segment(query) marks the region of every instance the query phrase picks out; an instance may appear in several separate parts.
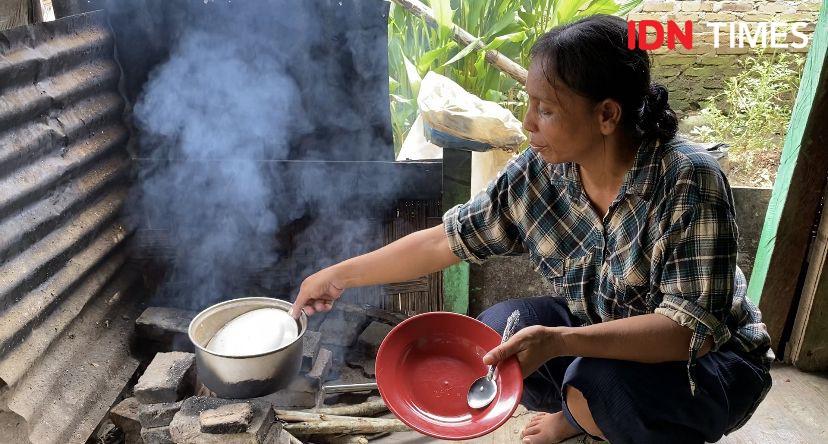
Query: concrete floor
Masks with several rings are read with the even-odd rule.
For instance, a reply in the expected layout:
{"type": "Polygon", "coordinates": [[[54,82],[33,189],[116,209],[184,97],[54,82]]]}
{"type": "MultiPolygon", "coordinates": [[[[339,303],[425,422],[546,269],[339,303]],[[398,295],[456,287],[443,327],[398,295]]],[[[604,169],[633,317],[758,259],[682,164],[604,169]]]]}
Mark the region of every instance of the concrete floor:
{"type": "MultiPolygon", "coordinates": [[[[765,443],[772,444],[828,443],[828,374],[810,374],[801,372],[791,366],[779,365],[772,368],[773,386],[767,397],[744,427],[718,441],[723,444],[765,443]]],[[[531,417],[531,413],[520,407],[509,422],[490,435],[466,442],[476,444],[520,443],[520,432],[525,424],[531,417]]],[[[412,432],[394,434],[371,442],[379,444],[428,444],[449,442],[429,438],[412,432]]],[[[582,436],[568,440],[566,444],[592,444],[592,440],[582,436]]]]}

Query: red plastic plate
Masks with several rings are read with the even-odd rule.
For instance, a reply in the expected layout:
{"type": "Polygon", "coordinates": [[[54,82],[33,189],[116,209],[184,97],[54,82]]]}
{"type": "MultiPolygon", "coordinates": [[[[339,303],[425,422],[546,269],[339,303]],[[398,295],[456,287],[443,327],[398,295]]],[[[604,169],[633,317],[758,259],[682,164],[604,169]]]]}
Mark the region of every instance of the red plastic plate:
{"type": "Polygon", "coordinates": [[[376,376],[380,394],[391,411],[402,421],[413,429],[436,438],[450,440],[472,439],[492,432],[508,420],[519,404],[523,388],[522,376],[517,360],[513,357],[501,363],[496,373],[498,392],[493,402],[485,408],[476,410],[467,405],[467,392],[474,380],[486,374],[487,368],[482,362],[483,355],[500,343],[501,335],[474,318],[447,312],[433,312],[414,316],[396,326],[381,344],[376,361],[376,376]]]}

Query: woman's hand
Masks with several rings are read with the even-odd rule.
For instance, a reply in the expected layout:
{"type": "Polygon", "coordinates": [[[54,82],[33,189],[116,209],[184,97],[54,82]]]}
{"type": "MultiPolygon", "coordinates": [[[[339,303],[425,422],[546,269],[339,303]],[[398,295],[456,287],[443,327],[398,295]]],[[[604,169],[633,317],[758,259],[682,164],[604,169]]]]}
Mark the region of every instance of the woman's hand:
{"type": "Polygon", "coordinates": [[[533,373],[548,360],[565,354],[560,329],[555,327],[547,327],[536,325],[524,328],[517,332],[506,342],[489,351],[483,358],[483,362],[487,365],[496,364],[514,355],[519,362],[523,376],[526,377],[533,373]]]}
{"type": "Polygon", "coordinates": [[[291,316],[297,319],[300,315],[299,309],[303,311],[309,316],[317,312],[325,312],[331,310],[334,301],[340,297],[345,288],[343,281],[337,277],[334,267],[328,267],[306,278],[301,285],[299,293],[290,311],[291,316]]]}

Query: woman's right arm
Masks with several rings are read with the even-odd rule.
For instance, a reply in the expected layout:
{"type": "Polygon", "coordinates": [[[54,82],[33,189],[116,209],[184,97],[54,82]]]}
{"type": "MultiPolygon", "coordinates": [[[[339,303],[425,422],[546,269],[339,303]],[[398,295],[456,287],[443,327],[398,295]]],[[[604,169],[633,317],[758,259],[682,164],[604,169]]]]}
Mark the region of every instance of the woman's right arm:
{"type": "Polygon", "coordinates": [[[346,288],[384,284],[409,280],[441,270],[462,260],[452,252],[443,224],[431,228],[415,232],[377,250],[344,261],[319,271],[305,279],[301,285],[300,290],[291,312],[296,317],[300,308],[310,315],[318,311],[327,311],[346,288]]]}

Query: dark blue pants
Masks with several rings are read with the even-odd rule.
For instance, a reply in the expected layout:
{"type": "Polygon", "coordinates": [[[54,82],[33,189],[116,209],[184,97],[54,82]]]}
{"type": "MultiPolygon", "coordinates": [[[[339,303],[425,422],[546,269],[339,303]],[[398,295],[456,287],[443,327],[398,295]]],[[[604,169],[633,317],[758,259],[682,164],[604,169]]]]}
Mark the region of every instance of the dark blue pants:
{"type": "MultiPolygon", "coordinates": [[[[577,428],[581,428],[572,418],[565,405],[564,388],[570,385],[584,394],[594,421],[612,444],[629,443],[693,443],[714,442],[744,424],[764,397],[772,383],[768,369],[739,352],[723,349],[706,354],[696,362],[696,395],[691,395],[685,361],[650,364],[598,358],[562,357],[551,359],[534,373],[525,378],[522,402],[529,410],[548,412],[564,411],[566,417],[577,428]]],[[[556,297],[545,297],[506,300],[485,311],[477,318],[499,332],[503,332],[507,316],[516,308],[521,314],[518,329],[532,325],[557,326],[577,326],[565,303],[556,297]]]]}

